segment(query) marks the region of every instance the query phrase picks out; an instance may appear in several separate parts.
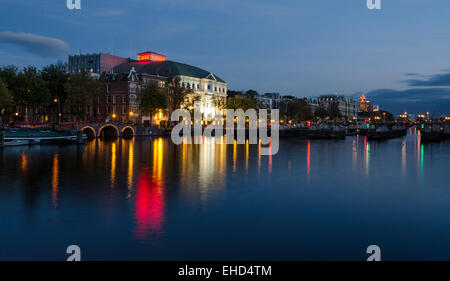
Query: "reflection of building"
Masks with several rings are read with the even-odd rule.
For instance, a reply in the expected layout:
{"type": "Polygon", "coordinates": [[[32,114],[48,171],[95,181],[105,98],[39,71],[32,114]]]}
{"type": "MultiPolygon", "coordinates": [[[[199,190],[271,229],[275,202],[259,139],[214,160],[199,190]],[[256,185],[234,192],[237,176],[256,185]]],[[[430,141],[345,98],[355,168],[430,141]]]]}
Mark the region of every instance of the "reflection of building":
{"type": "Polygon", "coordinates": [[[281,97],[279,93],[265,93],[265,94],[258,96],[257,95],[257,99],[265,108],[270,109],[279,109],[281,100],[281,97]]]}
{"type": "Polygon", "coordinates": [[[357,115],[358,110],[356,101],[347,96],[334,94],[335,95],[322,95],[317,99],[317,103],[322,107],[328,109],[330,105],[334,102],[338,104],[339,109],[343,117],[348,118],[352,118],[352,117],[357,115]]]}
{"type": "Polygon", "coordinates": [[[176,80],[184,88],[192,90],[194,94],[189,98],[198,98],[201,105],[200,109],[205,119],[213,119],[216,113],[219,113],[219,109],[216,105],[218,100],[225,100],[227,93],[227,83],[215,74],[194,66],[167,60],[165,56],[152,52],[138,53],[138,61],[104,54],[69,56],[69,72],[74,73],[83,71],[100,74],[99,80],[103,82],[105,95],[99,98],[97,107],[89,110],[92,115],[101,118],[116,118],[121,120],[130,119],[150,119],[140,116],[138,102],[140,88],[152,81],[156,81],[162,89],[168,90],[169,83],[176,80]]]}

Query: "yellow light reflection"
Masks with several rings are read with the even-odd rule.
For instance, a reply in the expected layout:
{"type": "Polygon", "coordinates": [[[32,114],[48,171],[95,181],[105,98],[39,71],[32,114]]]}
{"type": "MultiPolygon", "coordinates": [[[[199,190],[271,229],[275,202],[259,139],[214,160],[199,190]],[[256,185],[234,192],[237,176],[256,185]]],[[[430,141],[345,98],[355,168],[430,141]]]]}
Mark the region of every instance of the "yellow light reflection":
{"type": "Polygon", "coordinates": [[[153,143],[153,172],[154,178],[155,176],[158,181],[162,180],[163,172],[163,164],[164,148],[163,139],[161,138],[157,138],[153,143]]]}
{"type": "Polygon", "coordinates": [[[249,157],[249,141],[250,140],[246,139],[246,143],[245,146],[246,144],[245,161],[245,173],[248,174],[249,157]]]}
{"type": "Polygon", "coordinates": [[[133,139],[128,141],[128,160],[127,179],[127,183],[128,193],[129,191],[128,197],[132,196],[131,195],[130,191],[131,192],[133,180],[133,176],[134,160],[134,137],[133,139]]]}
{"type": "Polygon", "coordinates": [[[22,152],[21,157],[21,169],[24,174],[27,172],[28,159],[26,154],[24,153],[26,152],[22,152]]]}
{"type": "Polygon", "coordinates": [[[238,141],[234,140],[233,147],[233,172],[236,172],[236,168],[237,152],[237,142],[238,141]]]}
{"type": "Polygon", "coordinates": [[[54,208],[57,208],[58,197],[59,179],[59,155],[56,153],[55,153],[53,158],[52,177],[52,200],[54,208]]]}
{"type": "Polygon", "coordinates": [[[110,175],[111,183],[111,188],[114,188],[115,184],[116,172],[116,142],[113,142],[111,145],[111,177],[110,175]]]}

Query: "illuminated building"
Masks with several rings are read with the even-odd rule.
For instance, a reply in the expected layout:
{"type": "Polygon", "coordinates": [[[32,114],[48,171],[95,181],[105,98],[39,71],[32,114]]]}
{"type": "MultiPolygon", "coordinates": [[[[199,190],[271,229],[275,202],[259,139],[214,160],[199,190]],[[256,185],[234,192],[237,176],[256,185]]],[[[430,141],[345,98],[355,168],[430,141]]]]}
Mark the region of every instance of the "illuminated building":
{"type": "MultiPolygon", "coordinates": [[[[167,79],[166,77],[143,74],[138,74],[136,70],[133,68],[127,73],[104,73],[100,76],[99,80],[102,84],[104,94],[98,98],[95,108],[94,116],[104,119],[108,118],[120,122],[130,121],[143,122],[150,122],[150,117],[144,117],[140,115],[138,97],[143,85],[152,81],[157,83],[160,88],[167,89],[167,79]]],[[[156,121],[161,119],[154,117],[156,121]]]]}
{"type": "Polygon", "coordinates": [[[359,98],[359,111],[363,112],[367,112],[372,111],[371,108],[371,103],[364,95],[359,98]]]}
{"type": "Polygon", "coordinates": [[[358,111],[358,109],[356,101],[347,96],[343,95],[333,94],[335,95],[321,95],[317,100],[318,105],[323,108],[328,109],[331,104],[335,102],[337,104],[342,116],[348,119],[350,119],[357,115],[358,111]]]}
{"type": "Polygon", "coordinates": [[[121,64],[113,69],[113,73],[121,73],[126,76],[135,71],[139,80],[136,83],[137,87],[147,83],[151,80],[160,80],[163,82],[159,87],[167,88],[167,84],[177,80],[180,86],[193,91],[193,94],[187,98],[198,98],[200,105],[200,110],[203,114],[203,118],[207,120],[212,120],[221,110],[216,105],[216,101],[219,99],[225,100],[227,95],[227,83],[218,76],[210,72],[197,67],[177,62],[166,60],[165,56],[152,52],[138,53],[138,60],[121,64]]]}
{"type": "Polygon", "coordinates": [[[161,112],[152,117],[146,116],[141,116],[138,103],[139,93],[143,86],[153,81],[157,83],[160,88],[168,92],[171,81],[178,81],[180,86],[193,91],[188,99],[198,98],[201,111],[205,120],[212,120],[221,110],[216,105],[218,100],[226,101],[227,91],[227,83],[218,76],[210,72],[194,66],[168,60],[166,56],[153,52],[143,52],[138,54],[136,60],[102,54],[73,56],[69,56],[69,73],[75,73],[83,71],[94,73],[102,83],[104,94],[99,97],[95,106],[87,109],[91,116],[101,119],[113,118],[117,121],[123,121],[150,122],[151,118],[158,122],[167,119],[167,115],[161,112]]]}
{"type": "Polygon", "coordinates": [[[380,111],[380,109],[378,105],[372,105],[370,101],[364,96],[366,95],[362,95],[359,99],[359,111],[362,112],[376,112],[380,111]]]}

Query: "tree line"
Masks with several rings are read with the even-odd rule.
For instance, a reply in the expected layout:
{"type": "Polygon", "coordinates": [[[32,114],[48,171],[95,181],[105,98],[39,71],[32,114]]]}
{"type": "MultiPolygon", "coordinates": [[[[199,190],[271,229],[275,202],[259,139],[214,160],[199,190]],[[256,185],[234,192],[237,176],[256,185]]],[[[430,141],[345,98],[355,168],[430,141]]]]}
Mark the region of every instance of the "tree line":
{"type": "MultiPolygon", "coordinates": [[[[29,66],[20,70],[15,66],[0,67],[0,116],[3,123],[10,121],[29,122],[44,122],[44,116],[64,114],[70,117],[71,121],[88,120],[90,115],[89,108],[94,106],[98,100],[99,96],[103,94],[102,83],[84,72],[68,74],[66,64],[59,63],[46,66],[39,70],[35,67],[29,66]]],[[[192,91],[181,86],[180,79],[171,79],[168,89],[161,89],[156,83],[149,83],[143,86],[139,95],[139,103],[142,115],[153,116],[161,109],[170,112],[194,100],[191,96],[192,91]]]]}
{"type": "Polygon", "coordinates": [[[14,66],[0,67],[0,111],[3,121],[13,119],[17,121],[34,122],[41,122],[45,121],[43,117],[51,114],[68,113],[80,119],[86,114],[86,107],[93,105],[97,98],[102,93],[100,83],[92,78],[86,73],[68,74],[66,65],[60,63],[46,66],[39,70],[35,67],[31,66],[26,67],[21,70],[14,66]],[[18,108],[21,108],[21,113],[17,112],[18,108]]]}

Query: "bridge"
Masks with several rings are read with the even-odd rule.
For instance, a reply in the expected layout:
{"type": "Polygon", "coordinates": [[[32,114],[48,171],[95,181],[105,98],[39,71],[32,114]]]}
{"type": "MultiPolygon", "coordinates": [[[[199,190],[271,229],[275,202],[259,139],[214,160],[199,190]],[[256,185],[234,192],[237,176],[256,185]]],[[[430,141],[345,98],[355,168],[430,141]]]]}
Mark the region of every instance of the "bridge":
{"type": "Polygon", "coordinates": [[[85,122],[71,122],[60,124],[63,126],[69,126],[74,129],[80,130],[90,138],[118,137],[128,137],[130,138],[136,136],[136,126],[134,125],[117,123],[109,122],[91,122],[87,121],[85,122]]]}

